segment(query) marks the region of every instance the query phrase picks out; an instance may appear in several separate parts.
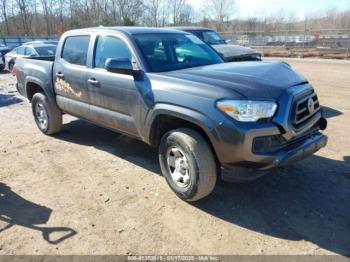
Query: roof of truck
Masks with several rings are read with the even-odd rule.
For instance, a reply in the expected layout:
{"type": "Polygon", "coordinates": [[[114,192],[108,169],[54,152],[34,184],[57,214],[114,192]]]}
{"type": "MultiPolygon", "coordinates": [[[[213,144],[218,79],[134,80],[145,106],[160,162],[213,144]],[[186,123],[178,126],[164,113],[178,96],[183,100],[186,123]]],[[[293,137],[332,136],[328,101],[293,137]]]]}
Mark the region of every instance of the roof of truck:
{"type": "Polygon", "coordinates": [[[101,26],[97,27],[72,30],[68,32],[70,32],[74,33],[75,32],[94,32],[103,30],[108,31],[116,31],[131,35],[137,34],[158,33],[184,33],[184,32],[177,30],[173,28],[165,28],[145,27],[138,27],[120,26],[110,27],[101,26]]]}

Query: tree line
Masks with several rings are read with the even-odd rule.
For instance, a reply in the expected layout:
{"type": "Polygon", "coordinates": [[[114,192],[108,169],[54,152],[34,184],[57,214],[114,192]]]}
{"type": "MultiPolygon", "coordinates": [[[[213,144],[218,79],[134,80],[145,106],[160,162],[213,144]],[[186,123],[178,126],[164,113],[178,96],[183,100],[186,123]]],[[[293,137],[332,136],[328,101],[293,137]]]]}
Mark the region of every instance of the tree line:
{"type": "Polygon", "coordinates": [[[199,7],[194,8],[188,0],[1,0],[0,13],[0,34],[4,36],[46,35],[51,36],[57,36],[70,29],[98,26],[116,26],[120,25],[131,26],[135,25],[159,27],[170,26],[197,25],[215,28],[219,31],[237,32],[244,31],[259,31],[270,32],[283,30],[288,31],[302,30],[306,27],[311,30],[324,29],[350,29],[350,11],[329,10],[322,15],[316,14],[303,21],[298,20],[294,13],[281,9],[266,17],[239,19],[239,10],[234,0],[203,0],[203,4],[199,7]]]}

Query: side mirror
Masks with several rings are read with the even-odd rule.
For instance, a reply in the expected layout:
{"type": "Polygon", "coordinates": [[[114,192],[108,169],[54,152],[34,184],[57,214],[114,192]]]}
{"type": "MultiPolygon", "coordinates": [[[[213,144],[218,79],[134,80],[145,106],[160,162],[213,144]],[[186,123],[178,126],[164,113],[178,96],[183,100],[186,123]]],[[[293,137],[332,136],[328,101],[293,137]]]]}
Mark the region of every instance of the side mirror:
{"type": "Polygon", "coordinates": [[[105,63],[105,67],[108,72],[130,75],[134,76],[138,75],[139,71],[134,69],[133,68],[131,61],[127,58],[108,58],[105,63]]]}
{"type": "Polygon", "coordinates": [[[28,56],[30,57],[36,57],[36,54],[33,53],[28,56]]]}
{"type": "Polygon", "coordinates": [[[228,39],[224,41],[226,42],[224,43],[228,44],[232,43],[232,40],[230,39],[228,39]]]}

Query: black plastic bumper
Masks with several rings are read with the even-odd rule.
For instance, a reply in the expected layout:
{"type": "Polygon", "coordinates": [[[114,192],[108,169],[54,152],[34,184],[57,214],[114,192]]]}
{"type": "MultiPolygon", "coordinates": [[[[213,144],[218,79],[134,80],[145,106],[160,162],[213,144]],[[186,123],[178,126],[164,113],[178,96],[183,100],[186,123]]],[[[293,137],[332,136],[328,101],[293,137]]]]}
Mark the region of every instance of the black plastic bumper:
{"type": "Polygon", "coordinates": [[[275,159],[272,164],[262,169],[266,170],[287,165],[303,159],[308,156],[311,155],[316,152],[327,144],[328,138],[326,135],[319,133],[311,136],[307,139],[305,140],[303,144],[294,149],[287,151],[282,150],[276,153],[275,158],[275,159]]]}
{"type": "Polygon", "coordinates": [[[288,165],[303,159],[311,155],[316,152],[320,149],[326,146],[328,140],[327,136],[321,133],[317,133],[309,136],[308,138],[304,140],[302,144],[290,150],[281,150],[274,153],[268,155],[271,163],[261,168],[255,168],[222,166],[222,179],[229,181],[233,181],[248,182],[256,179],[270,172],[271,170],[288,165]]]}

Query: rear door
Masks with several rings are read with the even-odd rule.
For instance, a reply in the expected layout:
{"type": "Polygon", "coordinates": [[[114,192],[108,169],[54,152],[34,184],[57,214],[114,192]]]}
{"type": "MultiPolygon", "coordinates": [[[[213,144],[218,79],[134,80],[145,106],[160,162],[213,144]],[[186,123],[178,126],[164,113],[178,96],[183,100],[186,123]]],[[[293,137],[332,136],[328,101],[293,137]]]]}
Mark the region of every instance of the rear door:
{"type": "Polygon", "coordinates": [[[67,36],[62,45],[63,45],[60,55],[56,57],[53,72],[54,89],[55,89],[57,103],[62,110],[76,116],[88,119],[89,117],[89,95],[87,89],[86,74],[87,66],[86,68],[90,39],[90,35],[79,35],[77,36],[67,36]]]}

